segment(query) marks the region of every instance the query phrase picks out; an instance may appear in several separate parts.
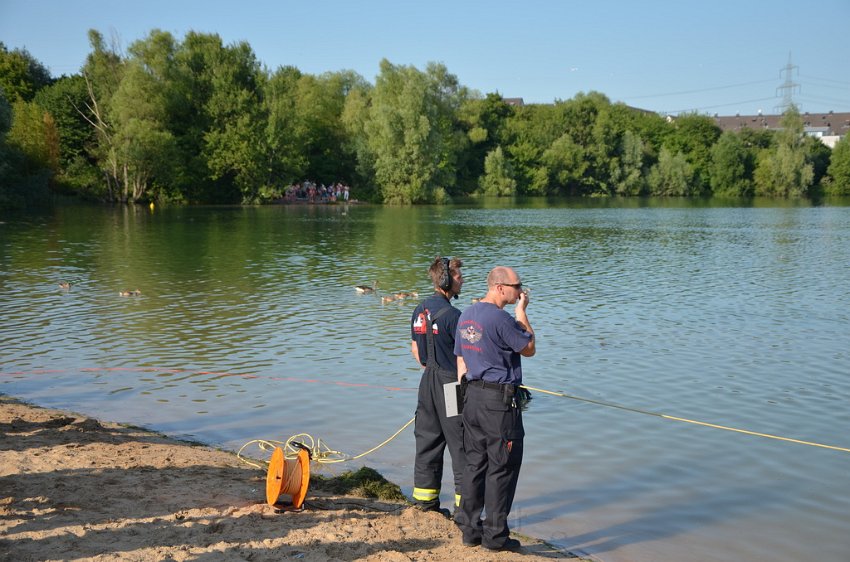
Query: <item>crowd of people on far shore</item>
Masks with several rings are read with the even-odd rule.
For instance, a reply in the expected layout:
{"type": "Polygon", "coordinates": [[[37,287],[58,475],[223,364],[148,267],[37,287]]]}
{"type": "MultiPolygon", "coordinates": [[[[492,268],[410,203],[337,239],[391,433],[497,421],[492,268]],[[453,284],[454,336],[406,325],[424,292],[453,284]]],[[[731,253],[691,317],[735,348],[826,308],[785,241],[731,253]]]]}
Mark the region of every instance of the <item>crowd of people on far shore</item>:
{"type": "Polygon", "coordinates": [[[327,186],[323,184],[318,184],[310,180],[286,186],[284,193],[284,202],[296,202],[323,203],[341,201],[348,202],[350,195],[350,186],[341,182],[334,182],[327,186]]]}

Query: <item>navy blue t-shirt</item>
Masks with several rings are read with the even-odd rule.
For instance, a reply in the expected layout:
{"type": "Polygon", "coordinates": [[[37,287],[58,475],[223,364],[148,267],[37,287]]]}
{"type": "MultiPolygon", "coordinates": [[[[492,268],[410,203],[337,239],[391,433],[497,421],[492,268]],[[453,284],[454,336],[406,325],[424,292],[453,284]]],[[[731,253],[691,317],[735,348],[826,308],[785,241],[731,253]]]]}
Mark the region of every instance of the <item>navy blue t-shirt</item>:
{"type": "Polygon", "coordinates": [[[466,375],[468,380],[482,380],[493,383],[518,385],[522,383],[521,355],[519,354],[530,342],[532,335],[523,329],[513,316],[491,303],[479,302],[464,310],[459,319],[454,351],[455,355],[462,356],[468,370],[466,375]]]}
{"type": "Polygon", "coordinates": [[[454,351],[454,336],[456,332],[458,318],[460,314],[459,310],[453,307],[443,295],[436,293],[423,301],[415,308],[411,320],[411,337],[417,344],[420,363],[424,366],[427,360],[427,352],[426,329],[430,323],[435,340],[435,347],[437,364],[442,368],[457,373],[457,363],[454,351]],[[431,320],[439,310],[449,306],[449,311],[440,316],[434,324],[431,320]]]}

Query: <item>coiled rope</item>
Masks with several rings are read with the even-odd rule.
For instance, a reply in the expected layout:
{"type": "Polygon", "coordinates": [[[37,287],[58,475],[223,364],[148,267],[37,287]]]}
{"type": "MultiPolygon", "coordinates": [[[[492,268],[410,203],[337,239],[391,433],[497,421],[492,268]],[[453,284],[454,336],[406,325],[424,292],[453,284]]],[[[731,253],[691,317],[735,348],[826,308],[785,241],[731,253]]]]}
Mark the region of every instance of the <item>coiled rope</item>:
{"type": "Polygon", "coordinates": [[[246,464],[259,469],[267,469],[269,462],[263,460],[261,464],[242,456],[243,450],[255,443],[262,451],[270,451],[280,446],[284,453],[284,458],[290,460],[296,458],[302,445],[311,451],[311,461],[326,464],[339,463],[359,459],[379,449],[394,439],[415,420],[414,416],[391,436],[378,445],[364,452],[354,456],[330,448],[320,439],[314,439],[311,435],[304,433],[291,436],[285,441],[257,439],[249,441],[242,446],[237,453],[237,458],[246,464]]]}

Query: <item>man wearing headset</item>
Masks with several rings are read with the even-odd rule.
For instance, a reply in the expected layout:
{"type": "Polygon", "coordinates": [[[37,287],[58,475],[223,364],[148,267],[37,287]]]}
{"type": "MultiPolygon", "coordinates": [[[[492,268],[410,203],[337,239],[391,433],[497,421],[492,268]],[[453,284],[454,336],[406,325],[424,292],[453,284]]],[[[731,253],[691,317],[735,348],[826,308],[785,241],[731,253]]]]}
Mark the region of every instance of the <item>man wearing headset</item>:
{"type": "MultiPolygon", "coordinates": [[[[449,511],[440,507],[440,491],[443,474],[443,460],[446,447],[451,455],[455,489],[455,507],[459,506],[462,477],[466,462],[463,450],[462,418],[457,412],[457,404],[446,404],[446,386],[459,382],[456,359],[454,354],[455,336],[460,311],[450,304],[450,300],[460,294],[463,283],[462,260],[438,257],[430,264],[429,273],[435,288],[435,293],[421,302],[413,312],[411,322],[411,352],[418,364],[424,368],[419,387],[414,431],[416,444],[413,497],[418,508],[427,511],[438,511],[449,517],[449,511]]],[[[456,387],[450,385],[448,394],[451,400],[456,387]]]]}

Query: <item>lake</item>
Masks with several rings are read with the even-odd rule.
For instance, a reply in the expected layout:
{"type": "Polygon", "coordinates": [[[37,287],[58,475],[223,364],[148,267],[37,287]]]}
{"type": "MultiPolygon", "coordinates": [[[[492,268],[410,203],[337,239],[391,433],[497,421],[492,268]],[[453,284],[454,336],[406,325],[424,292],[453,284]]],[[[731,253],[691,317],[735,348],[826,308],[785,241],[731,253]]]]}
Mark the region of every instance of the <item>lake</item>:
{"type": "MultiPolygon", "coordinates": [[[[513,529],[606,561],[844,562],[850,549],[850,453],[693,424],[655,415],[659,414],[850,449],[850,202],[823,205],[760,200],[743,205],[656,200],[480,201],[447,207],[385,207],[362,205],[172,208],[61,206],[48,212],[0,215],[0,392],[40,404],[129,423],[235,450],[252,439],[285,439],[302,431],[347,454],[358,455],[387,439],[413,416],[420,373],[410,354],[408,324],[415,300],[381,304],[380,295],[400,291],[429,292],[427,268],[436,254],[462,257],[466,282],[457,306],[463,308],[486,291],[486,273],[495,265],[513,265],[532,292],[528,313],[537,335],[537,356],[524,360],[525,384],[583,399],[536,393],[525,416],[525,456],[511,522],[513,529]],[[378,281],[378,294],[360,295],[353,288],[378,281]],[[140,296],[121,297],[119,291],[139,289],[140,296]]],[[[359,460],[322,468],[329,473],[370,465],[412,492],[413,431],[410,427],[385,446],[359,460]]],[[[450,505],[453,489],[447,477],[443,505],[450,505]]]]}

